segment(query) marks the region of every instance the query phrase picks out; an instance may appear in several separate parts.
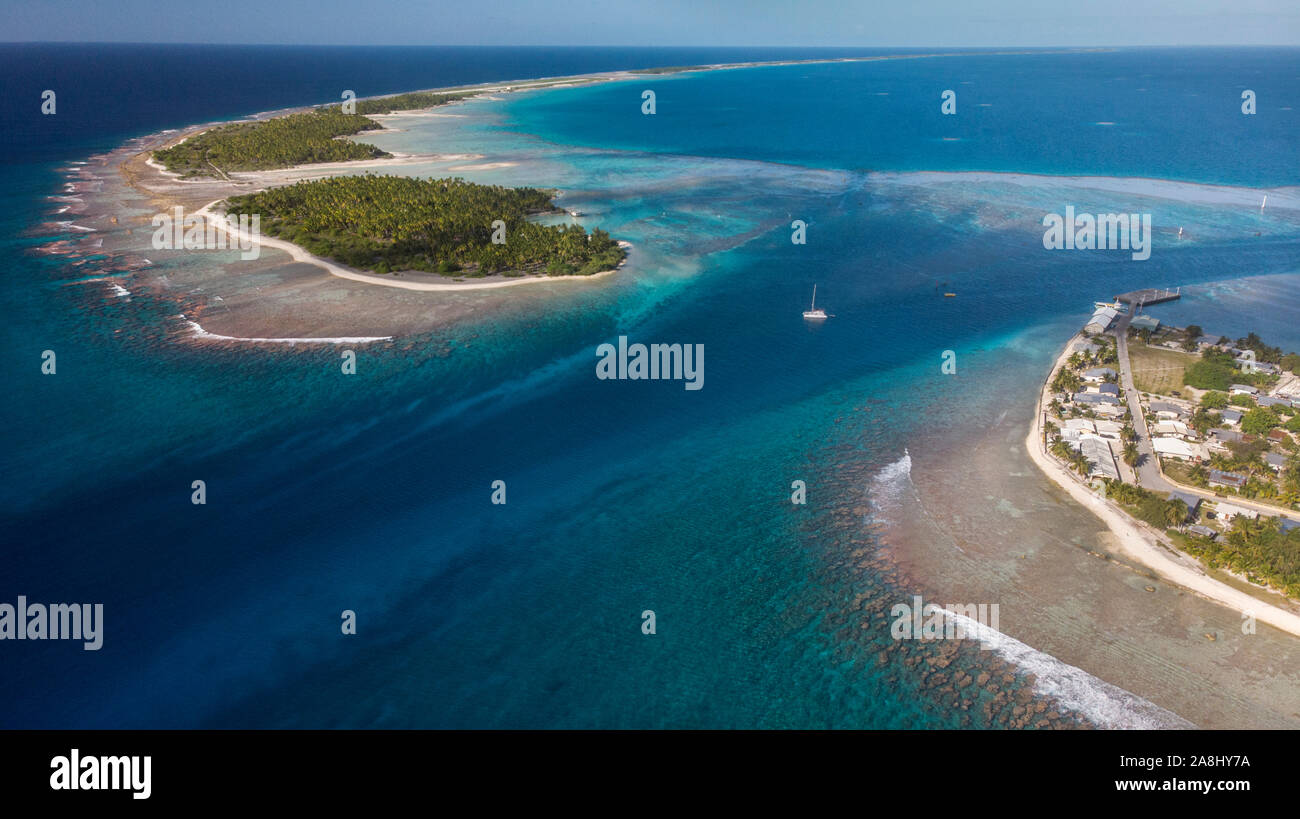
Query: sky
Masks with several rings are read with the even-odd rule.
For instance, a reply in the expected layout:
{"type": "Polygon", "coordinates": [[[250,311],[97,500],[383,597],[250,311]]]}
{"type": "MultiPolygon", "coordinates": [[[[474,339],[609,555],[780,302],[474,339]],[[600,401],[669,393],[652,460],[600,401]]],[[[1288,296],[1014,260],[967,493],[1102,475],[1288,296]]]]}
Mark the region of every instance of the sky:
{"type": "Polygon", "coordinates": [[[529,45],[937,47],[1144,45],[1300,45],[1300,0],[865,0],[363,0],[218,0],[212,3],[185,3],[174,0],[0,0],[1,41],[128,42],[334,45],[529,45]]]}

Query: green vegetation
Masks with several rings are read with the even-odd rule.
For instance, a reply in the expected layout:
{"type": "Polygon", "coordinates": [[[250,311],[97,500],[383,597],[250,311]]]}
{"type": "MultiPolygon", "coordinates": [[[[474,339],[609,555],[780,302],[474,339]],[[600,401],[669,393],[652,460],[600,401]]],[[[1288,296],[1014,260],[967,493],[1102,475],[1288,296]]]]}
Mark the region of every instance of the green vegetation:
{"type": "Polygon", "coordinates": [[[1257,407],[1250,410],[1243,415],[1241,422],[1242,431],[1248,434],[1265,435],[1272,429],[1280,424],[1280,420],[1270,408],[1264,407],[1257,407]]]}
{"type": "Polygon", "coordinates": [[[356,113],[362,115],[373,115],[386,114],[394,111],[427,109],[471,97],[473,93],[447,93],[413,92],[382,98],[356,101],[355,106],[356,113]]]}
{"type": "Polygon", "coordinates": [[[527,220],[528,215],[556,211],[549,194],[539,189],[478,185],[459,179],[421,179],[393,176],[364,175],[308,181],[230,199],[228,214],[260,213],[263,232],[297,243],[313,254],[381,274],[404,269],[475,277],[497,272],[589,275],[614,268],[626,254],[606,232],[596,229],[590,235],[579,225],[543,226],[527,220]],[[494,221],[504,222],[505,244],[493,244],[494,221]]]}
{"type": "Polygon", "coordinates": [[[1227,407],[1230,402],[1229,396],[1225,392],[1215,391],[1212,390],[1205,393],[1201,399],[1201,406],[1208,409],[1222,409],[1227,407]]]}
{"type": "Polygon", "coordinates": [[[1130,440],[1123,443],[1122,456],[1124,463],[1130,466],[1136,466],[1140,459],[1140,452],[1136,442],[1130,440]]]}
{"type": "Polygon", "coordinates": [[[1201,559],[1211,568],[1225,567],[1242,574],[1256,582],[1263,581],[1282,590],[1290,597],[1300,597],[1300,529],[1294,529],[1287,533],[1282,533],[1278,518],[1264,518],[1252,521],[1241,515],[1234,519],[1231,530],[1224,535],[1222,543],[1200,537],[1187,537],[1186,542],[1188,551],[1201,559]]]}
{"type": "Polygon", "coordinates": [[[1166,476],[1175,482],[1204,488],[1208,488],[1208,471],[1203,465],[1184,462],[1172,459],[1165,459],[1162,465],[1162,469],[1166,476]]]}
{"type": "Polygon", "coordinates": [[[642,74],[667,74],[698,70],[704,70],[708,66],[695,65],[693,66],[668,66],[634,70],[629,73],[642,74]]]}
{"type": "Polygon", "coordinates": [[[1203,436],[1210,430],[1221,426],[1223,419],[1220,413],[1212,412],[1201,406],[1195,410],[1190,421],[1190,426],[1199,434],[1203,436]]]}
{"type": "Polygon", "coordinates": [[[1087,475],[1093,464],[1082,452],[1071,447],[1064,441],[1057,439],[1051,446],[1050,450],[1055,456],[1083,475],[1087,475]]]}
{"type": "Polygon", "coordinates": [[[1254,351],[1257,361],[1273,363],[1279,363],[1282,357],[1282,348],[1268,346],[1252,331],[1248,336],[1237,340],[1235,345],[1238,349],[1254,351]]]}
{"type": "MultiPolygon", "coordinates": [[[[1208,390],[1227,391],[1235,383],[1263,386],[1272,382],[1272,377],[1260,372],[1244,372],[1239,369],[1232,354],[1210,347],[1202,354],[1201,358],[1186,368],[1184,375],[1184,383],[1195,388],[1208,390]]],[[[1276,348],[1265,348],[1271,350],[1276,348]]]]}
{"type": "Polygon", "coordinates": [[[1189,512],[1186,504],[1180,500],[1168,500],[1153,492],[1131,484],[1107,480],[1106,485],[1106,496],[1124,507],[1135,517],[1161,530],[1181,524],[1187,519],[1189,512]]]}
{"type": "Polygon", "coordinates": [[[337,106],[256,122],[226,125],[200,133],[175,146],[154,152],[154,157],[169,170],[187,176],[216,175],[231,171],[249,171],[289,167],[301,164],[358,160],[389,156],[379,148],[336,138],[380,128],[379,124],[364,116],[343,114],[337,106]]]}
{"type": "Polygon", "coordinates": [[[390,156],[375,146],[338,139],[367,131],[382,129],[381,125],[364,115],[434,107],[472,96],[468,93],[441,93],[415,92],[380,99],[357,101],[355,114],[344,114],[341,105],[333,105],[262,121],[221,126],[198,134],[173,147],[154,152],[154,157],[169,170],[187,177],[223,175],[227,172],[265,170],[312,163],[351,161],[390,156]]]}
{"type": "Polygon", "coordinates": [[[1061,368],[1058,372],[1051,385],[1052,391],[1072,394],[1078,391],[1082,384],[1081,376],[1067,366],[1061,368]]]}
{"type": "Polygon", "coordinates": [[[1197,347],[1197,340],[1203,333],[1203,329],[1198,325],[1190,324],[1183,330],[1183,348],[1190,352],[1194,352],[1197,347]]]}

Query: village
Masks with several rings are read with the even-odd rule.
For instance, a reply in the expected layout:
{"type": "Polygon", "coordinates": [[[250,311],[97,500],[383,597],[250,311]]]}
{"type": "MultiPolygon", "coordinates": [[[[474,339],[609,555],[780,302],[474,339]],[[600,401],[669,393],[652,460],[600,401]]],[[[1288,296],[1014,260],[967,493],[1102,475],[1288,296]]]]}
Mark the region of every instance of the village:
{"type": "Polygon", "coordinates": [[[1295,597],[1300,595],[1300,530],[1300,355],[1270,347],[1253,334],[1236,340],[1205,333],[1200,326],[1172,327],[1141,311],[1148,304],[1179,298],[1174,291],[1139,291],[1095,304],[1093,314],[1049,378],[1042,421],[1044,449],[1096,490],[1212,568],[1224,568],[1295,597]]]}

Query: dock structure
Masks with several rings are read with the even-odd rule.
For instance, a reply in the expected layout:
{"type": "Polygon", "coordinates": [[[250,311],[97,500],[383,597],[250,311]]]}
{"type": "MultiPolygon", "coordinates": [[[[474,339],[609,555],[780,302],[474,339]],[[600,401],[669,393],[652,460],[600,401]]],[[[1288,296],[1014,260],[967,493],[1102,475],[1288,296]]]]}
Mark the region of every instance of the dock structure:
{"type": "Polygon", "coordinates": [[[1115,296],[1116,301],[1127,304],[1136,309],[1140,309],[1145,306],[1180,299],[1181,286],[1177,290],[1149,288],[1138,290],[1115,296]]]}

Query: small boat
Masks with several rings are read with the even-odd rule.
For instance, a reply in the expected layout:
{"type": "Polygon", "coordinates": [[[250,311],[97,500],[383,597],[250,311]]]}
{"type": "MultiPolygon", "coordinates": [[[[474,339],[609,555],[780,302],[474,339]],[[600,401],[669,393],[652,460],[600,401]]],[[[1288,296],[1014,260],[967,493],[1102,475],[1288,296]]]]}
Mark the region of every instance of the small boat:
{"type": "Polygon", "coordinates": [[[1267,202],[1267,196],[1266,194],[1263,198],[1261,205],[1261,214],[1264,210],[1267,202]]]}
{"type": "Polygon", "coordinates": [[[810,320],[820,320],[828,317],[824,310],[815,308],[815,302],[816,284],[814,286],[811,306],[809,310],[803,312],[803,318],[810,320]]]}
{"type": "Polygon", "coordinates": [[[945,292],[944,295],[945,298],[952,298],[956,297],[956,293],[950,292],[945,292]]]}

